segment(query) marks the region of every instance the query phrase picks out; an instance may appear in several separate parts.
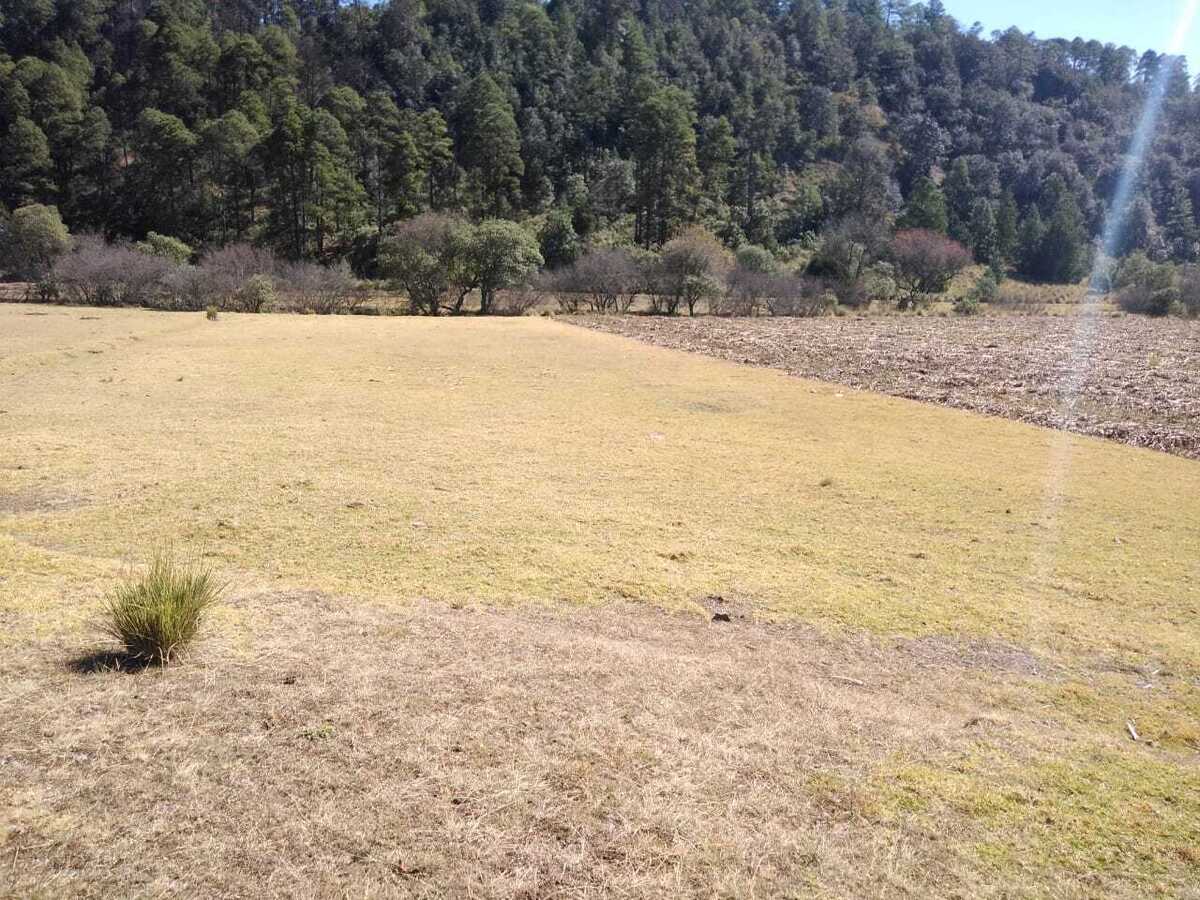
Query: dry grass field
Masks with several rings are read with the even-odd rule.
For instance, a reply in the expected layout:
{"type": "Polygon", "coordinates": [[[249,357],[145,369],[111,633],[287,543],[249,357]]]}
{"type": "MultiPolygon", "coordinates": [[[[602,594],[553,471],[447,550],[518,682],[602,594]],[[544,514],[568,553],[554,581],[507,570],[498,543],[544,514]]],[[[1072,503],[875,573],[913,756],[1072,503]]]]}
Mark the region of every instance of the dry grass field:
{"type": "Polygon", "coordinates": [[[0,896],[302,896],[648,897],[709,896],[1200,897],[1200,466],[1195,461],[664,349],[544,319],[484,320],[178,314],[0,306],[0,896]],[[105,591],[164,544],[203,554],[231,585],[204,643],[168,670],[113,671],[93,623],[105,591]]]}

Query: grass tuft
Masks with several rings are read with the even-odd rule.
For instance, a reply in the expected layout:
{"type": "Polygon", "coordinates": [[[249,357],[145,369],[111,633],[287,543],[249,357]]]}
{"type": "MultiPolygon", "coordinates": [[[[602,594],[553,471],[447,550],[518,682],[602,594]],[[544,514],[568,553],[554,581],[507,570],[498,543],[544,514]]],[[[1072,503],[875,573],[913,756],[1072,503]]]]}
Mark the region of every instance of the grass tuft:
{"type": "Polygon", "coordinates": [[[213,305],[209,305],[206,309],[206,319],[209,321],[217,321],[219,318],[219,311],[217,306],[213,305]]]}
{"type": "Polygon", "coordinates": [[[111,592],[106,600],[103,623],[104,631],[120,644],[128,657],[149,664],[168,665],[176,654],[195,638],[207,614],[220,599],[224,589],[209,568],[192,563],[181,563],[166,551],[158,551],[144,576],[132,578],[111,592]]]}

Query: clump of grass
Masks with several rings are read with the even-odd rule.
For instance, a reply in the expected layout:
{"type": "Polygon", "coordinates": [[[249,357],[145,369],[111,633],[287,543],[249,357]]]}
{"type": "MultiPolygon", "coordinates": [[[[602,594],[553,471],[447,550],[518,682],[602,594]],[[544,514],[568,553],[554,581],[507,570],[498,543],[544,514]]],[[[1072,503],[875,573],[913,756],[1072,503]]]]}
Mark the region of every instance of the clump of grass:
{"type": "Polygon", "coordinates": [[[213,305],[209,305],[206,309],[206,319],[209,321],[217,321],[219,317],[219,311],[217,306],[213,305]]]}
{"type": "Polygon", "coordinates": [[[211,569],[194,563],[181,563],[164,550],[156,554],[145,575],[132,578],[111,592],[106,600],[103,619],[103,629],[122,646],[127,656],[148,664],[168,665],[177,653],[194,639],[208,613],[220,599],[224,588],[216,579],[211,569]]]}

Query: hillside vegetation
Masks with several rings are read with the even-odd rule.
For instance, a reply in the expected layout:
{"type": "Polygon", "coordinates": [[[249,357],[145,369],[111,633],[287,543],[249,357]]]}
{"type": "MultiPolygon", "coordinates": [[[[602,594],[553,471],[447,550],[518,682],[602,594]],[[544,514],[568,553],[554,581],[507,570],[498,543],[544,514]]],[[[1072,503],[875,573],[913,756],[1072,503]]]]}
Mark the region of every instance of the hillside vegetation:
{"type": "Polygon", "coordinates": [[[568,263],[581,241],[661,246],[689,224],[703,224],[732,248],[747,242],[773,248],[805,243],[851,219],[947,232],[980,259],[1042,280],[1071,281],[1086,269],[1090,239],[1101,232],[1136,118],[1156,81],[1165,84],[1167,112],[1130,202],[1131,225],[1118,254],[1140,250],[1157,259],[1195,260],[1200,176],[1197,104],[1185,60],[1087,40],[1042,40],[1013,28],[989,37],[950,18],[940,3],[707,0],[703,2],[391,0],[374,4],[328,0],[202,3],[197,0],[85,0],[69,3],[26,0],[4,4],[0,54],[0,202],[12,209],[34,202],[58,207],[69,229],[142,242],[151,231],[198,249],[251,239],[291,258],[349,258],[363,274],[373,271],[376,238],[390,224],[429,209],[522,220],[538,236],[548,265],[568,263]]]}

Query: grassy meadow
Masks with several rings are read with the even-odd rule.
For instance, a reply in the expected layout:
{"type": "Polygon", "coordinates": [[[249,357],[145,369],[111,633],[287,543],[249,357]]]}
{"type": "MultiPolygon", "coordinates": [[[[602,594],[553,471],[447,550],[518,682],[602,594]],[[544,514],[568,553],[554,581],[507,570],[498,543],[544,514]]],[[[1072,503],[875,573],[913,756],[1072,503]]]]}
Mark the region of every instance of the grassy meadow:
{"type": "Polygon", "coordinates": [[[789,896],[1196,896],[1200,859],[1200,470],[1193,461],[661,349],[547,319],[444,319],[176,314],[0,305],[0,715],[0,893],[15,896],[293,893],[297,896],[789,896]],[[135,674],[87,670],[86,657],[104,645],[93,622],[107,590],[164,545],[200,554],[231,586],[205,641],[177,667],[135,674]]]}

